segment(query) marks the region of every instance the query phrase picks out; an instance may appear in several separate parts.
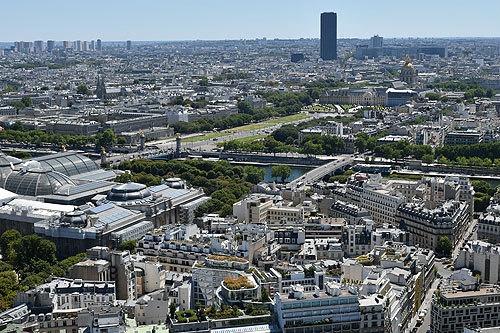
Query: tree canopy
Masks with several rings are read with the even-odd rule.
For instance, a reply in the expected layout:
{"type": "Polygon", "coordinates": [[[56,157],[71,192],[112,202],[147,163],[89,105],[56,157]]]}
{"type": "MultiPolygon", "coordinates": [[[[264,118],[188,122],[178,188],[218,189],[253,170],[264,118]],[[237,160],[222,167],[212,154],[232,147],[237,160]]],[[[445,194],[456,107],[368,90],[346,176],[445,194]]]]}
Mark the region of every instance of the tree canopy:
{"type": "Polygon", "coordinates": [[[49,264],[53,264],[56,260],[55,254],[56,250],[55,244],[47,240],[43,239],[36,235],[28,235],[16,240],[12,244],[12,252],[9,257],[9,259],[16,269],[21,269],[25,267],[26,263],[39,260],[47,262],[49,264]]]}
{"type": "Polygon", "coordinates": [[[446,255],[451,255],[454,246],[453,245],[452,241],[446,236],[444,236],[439,239],[438,245],[436,249],[438,253],[440,253],[446,255]]]}
{"type": "Polygon", "coordinates": [[[25,107],[29,107],[33,106],[33,102],[31,98],[27,96],[24,96],[23,98],[22,96],[21,103],[23,103],[25,107]]]}
{"type": "Polygon", "coordinates": [[[87,95],[89,91],[89,90],[86,84],[81,84],[77,86],[77,93],[81,95],[87,95]]]}
{"type": "Polygon", "coordinates": [[[119,248],[123,251],[127,250],[133,253],[135,252],[136,244],[137,244],[137,240],[129,240],[131,241],[127,241],[120,244],[119,248]]]}
{"type": "Polygon", "coordinates": [[[111,129],[107,129],[102,133],[97,134],[95,138],[96,144],[99,148],[100,146],[104,147],[108,147],[111,146],[116,143],[117,143],[117,139],[115,134],[111,129]]]}
{"type": "Polygon", "coordinates": [[[51,276],[65,276],[70,268],[85,258],[85,254],[81,254],[67,258],[58,262],[55,257],[55,246],[53,242],[43,239],[36,235],[28,235],[23,237],[15,230],[6,230],[0,237],[0,243],[4,262],[0,260],[0,311],[3,311],[11,307],[15,296],[18,291],[34,287],[43,283],[51,276]]]}
{"type": "Polygon", "coordinates": [[[284,183],[286,179],[290,177],[291,171],[290,167],[286,165],[279,165],[277,166],[273,166],[272,169],[272,177],[275,178],[281,178],[281,182],[284,183]]]}
{"type": "Polygon", "coordinates": [[[297,127],[292,125],[287,124],[289,125],[284,125],[278,129],[276,130],[271,134],[275,140],[285,143],[289,144],[293,144],[294,141],[298,139],[299,135],[299,131],[297,127]]]}
{"type": "Polygon", "coordinates": [[[251,103],[247,101],[239,101],[237,106],[240,113],[252,114],[253,109],[251,103]]]}
{"type": "Polygon", "coordinates": [[[265,170],[250,166],[243,167],[239,166],[232,166],[228,161],[219,161],[215,162],[199,160],[192,160],[180,161],[176,160],[166,161],[156,161],[141,159],[130,161],[125,161],[119,164],[119,169],[124,170],[130,170],[131,174],[126,177],[120,176],[114,180],[121,182],[125,182],[129,180],[149,185],[153,182],[157,185],[161,183],[162,178],[178,177],[184,180],[190,185],[194,187],[202,188],[206,194],[211,196],[211,199],[198,207],[194,213],[198,216],[210,213],[217,213],[223,216],[232,215],[232,205],[237,201],[250,192],[250,186],[264,180],[265,170]]]}

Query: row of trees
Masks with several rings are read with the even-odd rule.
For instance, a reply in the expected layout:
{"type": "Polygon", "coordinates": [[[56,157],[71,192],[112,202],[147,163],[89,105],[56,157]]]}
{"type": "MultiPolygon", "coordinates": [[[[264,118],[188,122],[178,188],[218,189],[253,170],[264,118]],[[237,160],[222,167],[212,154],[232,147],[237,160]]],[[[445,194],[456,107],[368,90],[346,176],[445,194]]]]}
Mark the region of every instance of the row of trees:
{"type": "MultiPolygon", "coordinates": [[[[300,112],[303,106],[312,104],[313,100],[308,92],[292,93],[268,92],[259,92],[259,94],[265,97],[267,101],[274,104],[274,108],[266,107],[257,109],[253,109],[250,103],[246,101],[240,101],[238,104],[238,114],[234,114],[222,119],[202,119],[195,122],[176,122],[172,126],[176,132],[188,134],[206,131],[211,131],[216,128],[220,130],[231,128],[248,124],[254,121],[259,121],[278,116],[284,116],[294,114],[300,112]]],[[[186,101],[179,96],[174,99],[171,103],[185,105],[186,101]]]]}
{"type": "Polygon", "coordinates": [[[298,139],[299,131],[297,127],[292,125],[285,125],[274,131],[271,135],[261,139],[249,141],[235,140],[227,141],[220,144],[225,150],[232,151],[246,151],[253,152],[280,153],[299,152],[308,155],[318,155],[325,154],[330,155],[345,148],[345,141],[337,136],[323,135],[307,135],[303,137],[299,145],[298,139]]]}
{"type": "Polygon", "coordinates": [[[438,163],[443,164],[449,165],[466,166],[472,167],[491,168],[496,168],[500,167],[500,161],[498,158],[492,160],[489,158],[471,157],[469,158],[462,156],[457,157],[455,160],[451,161],[443,156],[438,157],[438,163]]]}
{"type": "Polygon", "coordinates": [[[21,100],[17,102],[11,102],[10,105],[15,107],[17,111],[18,111],[27,107],[31,107],[33,106],[33,102],[31,98],[28,96],[23,96],[21,100]]]}
{"type": "Polygon", "coordinates": [[[347,183],[347,181],[351,175],[355,173],[355,172],[351,170],[347,170],[342,174],[331,176],[328,181],[330,183],[338,182],[343,184],[347,183]]]}
{"type": "Polygon", "coordinates": [[[497,192],[497,188],[493,187],[490,183],[480,180],[482,181],[471,181],[472,186],[473,185],[475,193],[474,196],[474,211],[479,212],[484,212],[490,203],[490,198],[497,192]]]}
{"type": "Polygon", "coordinates": [[[170,105],[180,105],[188,107],[192,107],[196,109],[199,108],[204,108],[207,104],[208,106],[208,101],[204,98],[206,97],[201,97],[195,100],[195,101],[188,99],[184,99],[183,96],[177,96],[171,100],[169,104],[170,105]]]}
{"type": "Polygon", "coordinates": [[[413,145],[407,140],[403,140],[396,143],[388,144],[381,145],[374,148],[374,152],[376,156],[383,157],[389,159],[396,159],[408,157],[411,157],[422,160],[425,163],[431,163],[434,159],[433,151],[431,146],[423,145],[413,145]]]}
{"type": "MultiPolygon", "coordinates": [[[[282,153],[286,153],[297,152],[308,155],[320,155],[325,154],[330,155],[337,151],[342,150],[345,146],[345,141],[336,136],[324,135],[326,136],[316,135],[307,135],[302,139],[301,146],[298,148],[294,146],[297,142],[297,140],[293,140],[291,136],[286,137],[285,142],[286,143],[276,140],[274,134],[261,139],[249,141],[232,140],[221,143],[220,146],[223,146],[226,151],[245,151],[249,152],[282,153]]],[[[284,137],[282,137],[276,136],[283,139],[284,137]]]]}
{"type": "MultiPolygon", "coordinates": [[[[434,84],[427,85],[430,88],[435,88],[440,89],[446,91],[460,91],[464,92],[464,99],[469,102],[473,101],[474,97],[484,97],[491,98],[495,95],[495,91],[491,88],[483,89],[485,88],[481,87],[477,81],[468,81],[464,82],[452,81],[443,82],[434,84]]],[[[439,100],[439,95],[433,93],[425,95],[433,100],[439,100]]]]}
{"type": "Polygon", "coordinates": [[[428,88],[433,89],[437,88],[446,91],[467,91],[473,89],[481,88],[481,87],[477,81],[445,81],[447,82],[442,82],[428,85],[428,88]]]}
{"type": "Polygon", "coordinates": [[[227,151],[238,151],[257,152],[274,153],[272,154],[281,153],[286,153],[298,151],[294,146],[288,145],[276,140],[273,136],[268,136],[263,139],[247,141],[235,140],[226,141],[218,145],[221,146],[227,151]]]}
{"type": "Polygon", "coordinates": [[[477,157],[483,159],[487,158],[492,161],[500,157],[500,143],[482,143],[480,144],[465,145],[453,146],[449,146],[437,147],[435,150],[435,154],[438,158],[442,156],[447,158],[450,161],[456,161],[458,157],[467,157],[465,158],[477,157]]]}
{"type": "Polygon", "coordinates": [[[54,243],[48,240],[43,239],[36,235],[29,235],[22,237],[18,231],[14,230],[7,230],[0,236],[0,249],[3,259],[0,263],[0,311],[3,311],[11,307],[15,296],[18,291],[22,291],[44,283],[51,275],[56,276],[65,276],[71,267],[85,258],[85,254],[81,254],[59,261],[55,258],[56,247],[54,243]]]}
{"type": "Polygon", "coordinates": [[[384,131],[378,135],[374,137],[370,137],[367,133],[363,132],[359,134],[358,135],[356,140],[355,145],[359,152],[372,151],[374,150],[376,146],[376,142],[378,138],[382,137],[387,135],[387,131],[384,131]]]}
{"type": "Polygon", "coordinates": [[[251,76],[249,73],[243,72],[239,72],[235,73],[229,70],[224,70],[222,74],[218,75],[213,78],[213,81],[219,82],[222,81],[240,79],[245,79],[251,76]]]}
{"type": "Polygon", "coordinates": [[[314,135],[307,135],[303,137],[301,143],[302,147],[300,150],[303,154],[312,155],[318,155],[323,154],[330,155],[345,148],[345,141],[341,138],[337,136],[327,135],[320,135],[316,134],[314,135]]]}
{"type": "Polygon", "coordinates": [[[207,131],[212,131],[215,129],[221,130],[235,127],[244,125],[250,123],[253,119],[251,115],[238,113],[229,116],[225,118],[217,119],[206,118],[193,122],[184,122],[182,121],[171,124],[175,132],[185,134],[202,132],[207,131]]]}
{"type": "Polygon", "coordinates": [[[143,183],[149,185],[148,180],[154,179],[161,183],[161,178],[178,177],[183,179],[190,185],[194,187],[201,187],[207,195],[211,195],[211,199],[196,209],[196,215],[201,216],[208,213],[218,213],[223,216],[232,215],[232,205],[250,192],[250,186],[263,180],[265,175],[265,170],[250,166],[243,167],[239,166],[232,166],[228,161],[219,161],[215,162],[198,160],[192,160],[180,161],[176,160],[166,161],[155,161],[140,159],[131,161],[125,161],[119,164],[119,169],[124,170],[128,170],[132,173],[126,177],[120,176],[115,181],[124,182],[130,179],[135,182],[143,183]]]}
{"type": "Polygon", "coordinates": [[[112,130],[108,129],[101,133],[100,133],[93,137],[76,135],[66,135],[56,134],[51,132],[47,133],[42,130],[31,130],[19,122],[15,122],[10,128],[4,123],[0,123],[0,126],[4,127],[4,131],[0,131],[0,141],[6,141],[20,143],[27,143],[39,145],[45,144],[64,145],[75,147],[82,147],[90,144],[94,144],[98,147],[102,146],[106,147],[118,142],[116,136],[112,130]]]}
{"type": "MultiPolygon", "coordinates": [[[[449,146],[436,147],[433,152],[432,147],[425,145],[411,145],[408,140],[403,140],[397,143],[376,146],[376,140],[370,139],[371,143],[365,147],[369,150],[373,145],[376,156],[392,159],[397,158],[413,157],[421,160],[425,163],[432,163],[436,161],[441,164],[477,167],[496,168],[500,167],[500,143],[486,143],[469,145],[449,146]]],[[[359,146],[360,136],[358,136],[357,146],[362,151],[359,146]]]]}

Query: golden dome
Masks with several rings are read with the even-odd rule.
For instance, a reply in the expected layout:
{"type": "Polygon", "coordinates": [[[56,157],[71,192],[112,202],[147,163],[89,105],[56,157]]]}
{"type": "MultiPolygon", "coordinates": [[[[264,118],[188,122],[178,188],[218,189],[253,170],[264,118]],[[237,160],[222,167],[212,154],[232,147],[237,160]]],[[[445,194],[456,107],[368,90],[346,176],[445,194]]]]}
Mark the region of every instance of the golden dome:
{"type": "Polygon", "coordinates": [[[404,67],[413,68],[413,64],[411,63],[411,59],[409,55],[407,55],[404,67]]]}

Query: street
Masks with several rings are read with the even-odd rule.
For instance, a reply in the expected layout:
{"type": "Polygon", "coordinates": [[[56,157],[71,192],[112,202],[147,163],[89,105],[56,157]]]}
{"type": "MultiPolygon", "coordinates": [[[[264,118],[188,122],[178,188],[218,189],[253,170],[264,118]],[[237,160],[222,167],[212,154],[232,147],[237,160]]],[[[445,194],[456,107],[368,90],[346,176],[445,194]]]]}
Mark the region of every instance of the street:
{"type": "MultiPolygon", "coordinates": [[[[258,123],[269,125],[269,127],[246,131],[239,131],[232,132],[229,130],[220,131],[218,136],[203,140],[197,141],[190,140],[187,142],[182,140],[190,139],[200,136],[206,135],[206,133],[187,134],[181,136],[181,151],[187,151],[193,154],[204,151],[211,151],[217,147],[217,143],[258,135],[268,135],[279,128],[284,125],[297,125],[303,122],[311,120],[315,118],[324,118],[333,114],[319,114],[315,113],[304,119],[281,123],[258,123]]],[[[146,146],[144,151],[133,152],[126,154],[109,154],[106,160],[112,164],[119,163],[126,160],[130,160],[138,158],[149,158],[164,155],[175,152],[176,146],[176,138],[168,138],[160,140],[148,142],[144,145],[146,146]]],[[[294,156],[306,156],[294,152],[294,156]]],[[[290,156],[290,152],[285,156],[290,156]]]]}

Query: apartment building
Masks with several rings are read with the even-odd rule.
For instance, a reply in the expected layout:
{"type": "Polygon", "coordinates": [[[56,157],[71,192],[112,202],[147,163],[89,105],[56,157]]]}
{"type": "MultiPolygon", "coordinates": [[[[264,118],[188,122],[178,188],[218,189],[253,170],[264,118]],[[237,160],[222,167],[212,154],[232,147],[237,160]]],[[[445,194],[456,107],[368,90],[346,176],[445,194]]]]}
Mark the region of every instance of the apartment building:
{"type": "Polygon", "coordinates": [[[474,241],[469,241],[459,253],[454,265],[455,269],[467,268],[475,272],[479,272],[481,277],[481,281],[486,283],[497,284],[499,283],[500,269],[500,247],[481,241],[476,240],[474,241]]]}
{"type": "Polygon", "coordinates": [[[389,223],[395,224],[396,220],[396,213],[399,206],[406,201],[404,196],[399,192],[391,187],[391,184],[382,178],[380,174],[365,174],[359,173],[351,176],[346,186],[346,198],[349,202],[367,210],[376,224],[389,223]]]}
{"type": "Polygon", "coordinates": [[[361,218],[371,218],[370,214],[365,208],[361,208],[357,205],[348,203],[341,200],[336,200],[329,210],[329,216],[336,218],[344,218],[346,224],[351,225],[358,224],[361,218]]]}
{"type": "Polygon", "coordinates": [[[453,131],[455,132],[450,132],[446,134],[444,142],[445,145],[468,145],[482,143],[484,134],[479,131],[453,131]]]}
{"type": "Polygon", "coordinates": [[[254,224],[265,224],[267,221],[271,224],[294,224],[303,220],[305,207],[301,206],[290,206],[282,204],[275,204],[270,196],[262,195],[251,195],[233,204],[233,215],[236,216],[239,223],[244,222],[254,224]]]}
{"type": "Polygon", "coordinates": [[[407,203],[400,206],[397,211],[396,217],[401,229],[406,230],[412,235],[412,244],[422,247],[435,250],[438,246],[439,240],[446,235],[456,246],[463,237],[469,224],[470,218],[470,214],[469,205],[465,202],[450,200],[441,203],[434,209],[427,208],[425,203],[407,203]]]}
{"type": "Polygon", "coordinates": [[[384,332],[383,302],[360,297],[355,288],[344,286],[334,282],[326,282],[323,290],[316,286],[314,292],[306,292],[303,286],[298,284],[293,285],[289,294],[275,293],[275,310],[279,326],[283,332],[302,332],[306,331],[323,332],[384,332]]]}
{"type": "Polygon", "coordinates": [[[49,282],[36,287],[27,291],[19,292],[16,296],[14,302],[14,306],[26,303],[30,309],[37,309],[42,311],[51,312],[55,310],[70,310],[86,308],[90,306],[107,305],[114,305],[116,300],[115,283],[110,281],[103,282],[99,281],[86,281],[79,279],[56,278],[49,282]]]}
{"type": "Polygon", "coordinates": [[[494,201],[486,210],[486,211],[481,213],[478,220],[477,238],[495,244],[500,243],[500,204],[494,201]]]}
{"type": "Polygon", "coordinates": [[[196,242],[180,240],[165,240],[160,230],[155,232],[148,234],[142,239],[138,241],[136,252],[145,256],[148,260],[160,263],[168,271],[181,273],[186,272],[191,272],[194,262],[203,260],[211,252],[210,245],[196,242]]]}
{"type": "Polygon", "coordinates": [[[480,286],[476,278],[472,277],[471,272],[466,269],[463,269],[454,273],[451,278],[451,283],[440,290],[432,300],[431,321],[431,332],[452,333],[462,331],[466,328],[471,329],[495,327],[500,326],[500,290],[499,286],[485,285],[480,286]]]}
{"type": "Polygon", "coordinates": [[[203,306],[207,307],[221,304],[218,303],[217,290],[223,281],[228,277],[235,278],[245,276],[253,281],[255,280],[244,272],[249,269],[250,265],[248,261],[244,259],[232,256],[211,255],[206,258],[204,262],[196,262],[192,268],[192,278],[191,305],[194,309],[194,305],[199,302],[203,306]]]}
{"type": "Polygon", "coordinates": [[[269,197],[265,196],[249,196],[234,204],[233,205],[233,215],[236,216],[239,223],[245,222],[255,224],[265,224],[267,220],[269,209],[273,206],[273,201],[269,197]]]}

